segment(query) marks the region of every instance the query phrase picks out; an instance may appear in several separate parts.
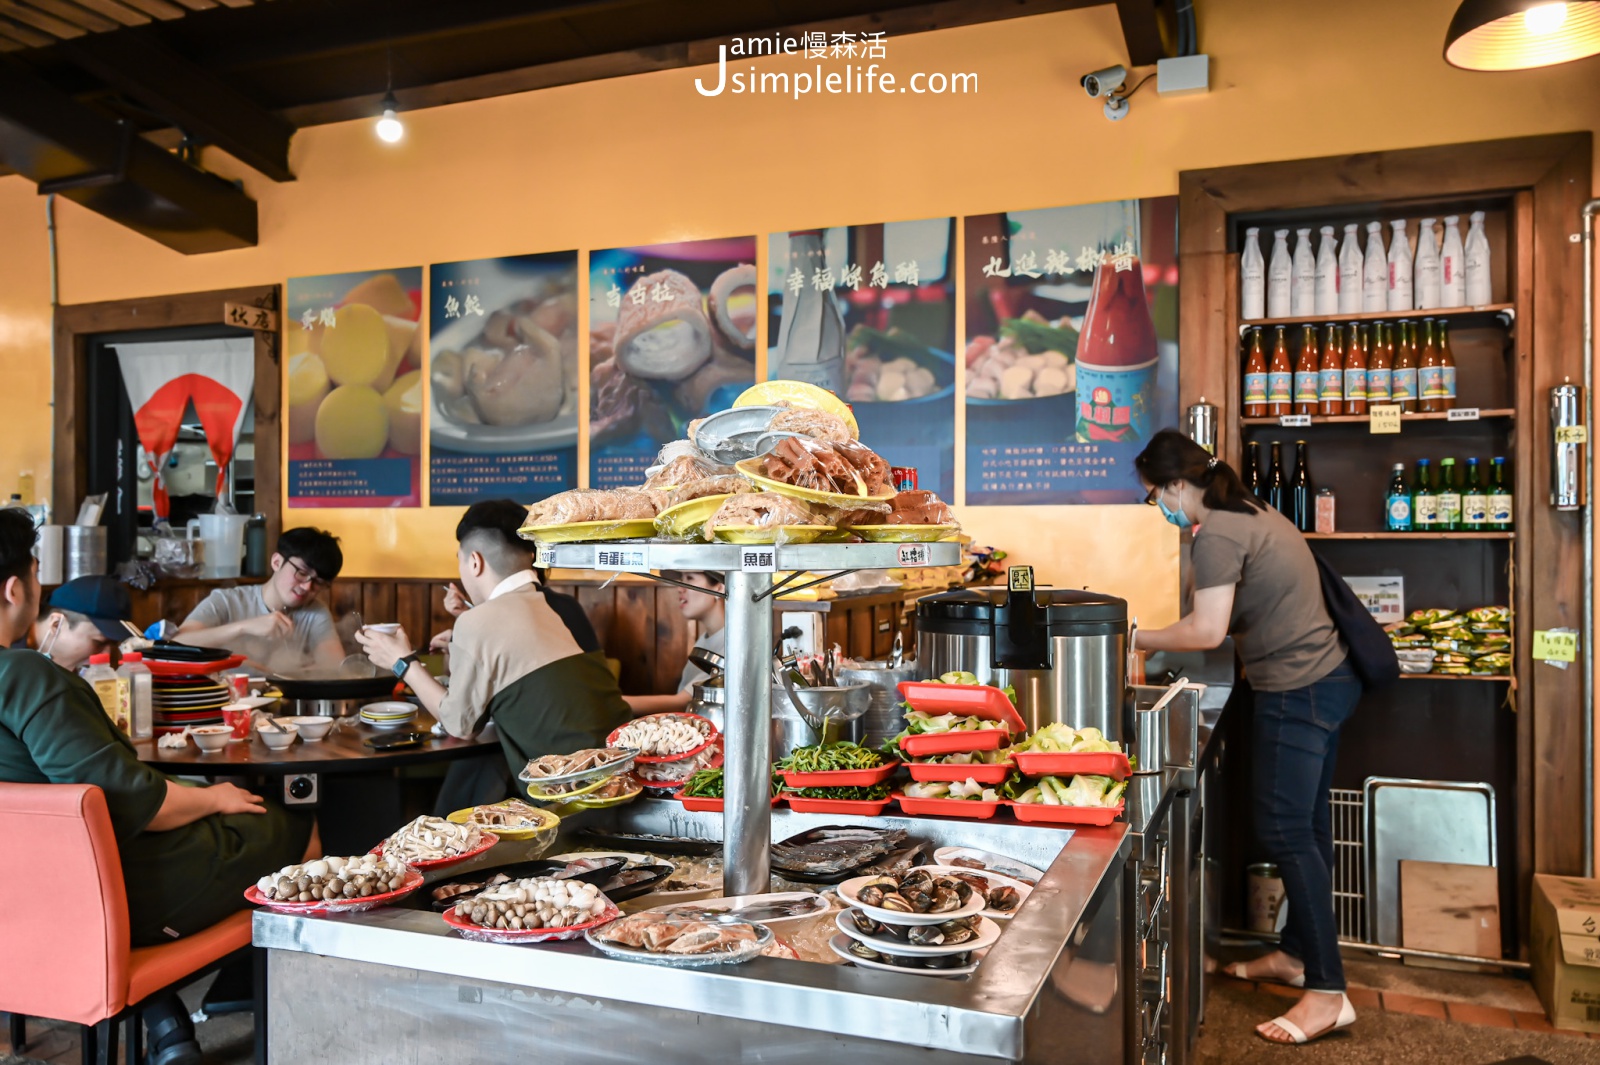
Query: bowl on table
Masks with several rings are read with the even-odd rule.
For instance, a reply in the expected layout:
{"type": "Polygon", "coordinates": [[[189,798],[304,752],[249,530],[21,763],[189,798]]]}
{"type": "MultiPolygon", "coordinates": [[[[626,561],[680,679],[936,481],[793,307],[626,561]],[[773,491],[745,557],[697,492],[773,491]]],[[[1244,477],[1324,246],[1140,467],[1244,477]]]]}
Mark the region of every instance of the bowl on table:
{"type": "Polygon", "coordinates": [[[298,733],[298,728],[296,724],[279,721],[277,730],[268,724],[258,728],[256,734],[269,749],[276,750],[282,750],[288,748],[295,740],[298,733]]]}
{"type": "Polygon", "coordinates": [[[299,736],[307,742],[319,742],[325,738],[337,720],[329,716],[294,716],[274,718],[280,725],[296,727],[299,736]]]}
{"type": "Polygon", "coordinates": [[[209,725],[190,728],[189,733],[201,750],[206,753],[216,753],[225,749],[232,738],[233,727],[225,725],[209,725]]]}

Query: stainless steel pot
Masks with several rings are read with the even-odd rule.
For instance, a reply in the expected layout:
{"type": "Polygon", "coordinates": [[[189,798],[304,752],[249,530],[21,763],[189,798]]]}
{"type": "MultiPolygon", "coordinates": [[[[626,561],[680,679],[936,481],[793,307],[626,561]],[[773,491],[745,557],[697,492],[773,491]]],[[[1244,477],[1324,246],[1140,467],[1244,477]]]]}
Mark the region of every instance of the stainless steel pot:
{"type": "Polygon", "coordinates": [[[918,678],[917,665],[915,661],[890,669],[885,661],[867,661],[852,667],[841,667],[838,672],[840,683],[848,685],[865,684],[870,694],[869,706],[861,718],[851,723],[850,738],[864,746],[876,748],[900,732],[904,724],[898,683],[918,678]]]}
{"type": "MultiPolygon", "coordinates": [[[[852,728],[860,719],[870,700],[870,692],[866,685],[854,685],[847,687],[827,687],[793,688],[793,697],[800,700],[806,712],[819,721],[830,715],[828,741],[852,738],[852,728]]],[[[775,761],[785,757],[796,747],[815,745],[823,740],[796,709],[791,700],[790,690],[781,685],[774,685],[772,692],[772,756],[775,761]]]]}

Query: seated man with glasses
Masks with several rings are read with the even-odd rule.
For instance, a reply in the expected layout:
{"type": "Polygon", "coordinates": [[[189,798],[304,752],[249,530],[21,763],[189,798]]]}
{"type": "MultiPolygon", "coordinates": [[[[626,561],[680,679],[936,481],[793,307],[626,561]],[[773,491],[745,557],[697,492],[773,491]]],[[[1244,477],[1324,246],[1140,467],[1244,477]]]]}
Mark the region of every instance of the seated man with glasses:
{"type": "Polygon", "coordinates": [[[213,590],[179,626],[177,638],[187,644],[226,649],[244,655],[259,666],[280,672],[336,670],[346,656],[329,609],[314,597],[338,575],[344,561],[337,537],[316,528],[300,527],[283,531],[270,562],[272,573],[265,583],[213,590]]]}

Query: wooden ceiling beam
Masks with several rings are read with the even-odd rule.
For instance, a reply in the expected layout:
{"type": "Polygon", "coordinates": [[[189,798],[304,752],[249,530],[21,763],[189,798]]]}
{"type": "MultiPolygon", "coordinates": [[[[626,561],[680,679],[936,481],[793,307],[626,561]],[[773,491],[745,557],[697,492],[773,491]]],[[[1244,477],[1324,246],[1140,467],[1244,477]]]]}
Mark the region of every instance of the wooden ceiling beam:
{"type": "Polygon", "coordinates": [[[1167,55],[1161,37],[1157,9],[1157,0],[1115,0],[1118,15],[1129,56],[1130,65],[1137,67],[1153,65],[1167,55]]]}
{"type": "Polygon", "coordinates": [[[52,38],[64,40],[81,36],[88,32],[81,26],[67,21],[16,0],[0,0],[0,14],[13,21],[23,23],[47,34],[52,38]]]}
{"type": "Polygon", "coordinates": [[[151,20],[150,16],[118,0],[74,0],[77,6],[94,11],[111,19],[124,26],[137,26],[149,24],[151,20]]]}
{"type": "Polygon", "coordinates": [[[25,0],[28,6],[77,26],[88,32],[95,33],[107,32],[119,28],[121,24],[87,8],[74,3],[70,0],[25,0]]]}

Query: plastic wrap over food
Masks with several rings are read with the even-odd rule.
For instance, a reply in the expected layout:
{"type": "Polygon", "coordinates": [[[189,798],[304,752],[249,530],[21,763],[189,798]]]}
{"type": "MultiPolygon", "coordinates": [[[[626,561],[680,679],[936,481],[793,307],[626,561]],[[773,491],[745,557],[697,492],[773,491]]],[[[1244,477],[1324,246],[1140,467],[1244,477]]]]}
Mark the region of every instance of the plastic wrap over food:
{"type": "Polygon", "coordinates": [[[806,409],[786,408],[774,416],[768,427],[769,432],[791,432],[823,442],[848,443],[854,440],[850,428],[842,418],[832,412],[806,409]]]}
{"type": "Polygon", "coordinates": [[[890,484],[891,471],[887,462],[870,449],[854,441],[828,442],[801,437],[782,439],[762,460],[762,473],[772,480],[810,490],[859,496],[881,495],[890,484]]]}
{"type": "Polygon", "coordinates": [[[650,497],[639,492],[593,489],[575,489],[557,494],[530,506],[528,510],[527,525],[536,527],[594,521],[653,519],[657,511],[655,501],[650,497]]]}
{"type": "Polygon", "coordinates": [[[704,535],[706,539],[728,538],[728,534],[760,534],[759,540],[753,539],[746,542],[778,543],[797,542],[791,530],[808,527],[822,528],[827,526],[805,502],[772,492],[757,492],[729,496],[705,522],[704,535]]]}
{"type": "Polygon", "coordinates": [[[682,441],[690,447],[690,452],[681,452],[668,458],[665,448],[659,458],[661,465],[653,468],[645,483],[645,488],[673,488],[688,482],[735,473],[730,467],[720,465],[702,455],[688,441],[682,441]]]}
{"type": "Polygon", "coordinates": [[[752,493],[757,489],[746,480],[735,474],[720,474],[699,478],[680,483],[671,493],[671,504],[675,505],[710,496],[752,493]]]}

